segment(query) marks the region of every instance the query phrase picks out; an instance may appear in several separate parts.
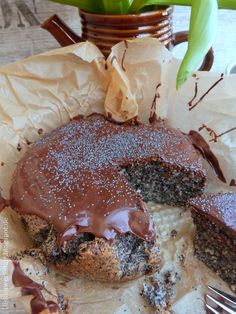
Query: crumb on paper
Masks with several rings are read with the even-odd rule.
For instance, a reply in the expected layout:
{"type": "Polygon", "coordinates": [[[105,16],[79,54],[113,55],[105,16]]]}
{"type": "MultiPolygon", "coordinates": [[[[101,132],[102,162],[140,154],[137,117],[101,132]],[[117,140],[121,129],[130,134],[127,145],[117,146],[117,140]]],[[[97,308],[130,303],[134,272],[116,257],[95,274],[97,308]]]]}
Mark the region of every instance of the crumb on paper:
{"type": "Polygon", "coordinates": [[[178,259],[181,265],[183,266],[185,261],[185,256],[186,255],[182,254],[178,256],[178,259]]]}
{"type": "Polygon", "coordinates": [[[27,139],[26,137],[25,140],[27,145],[31,145],[33,143],[27,139]]]}
{"type": "Polygon", "coordinates": [[[231,286],[230,284],[230,288],[235,294],[236,292],[236,284],[232,284],[231,286]]]}
{"type": "Polygon", "coordinates": [[[67,298],[66,300],[64,294],[60,293],[58,293],[58,305],[61,311],[67,311],[68,309],[69,304],[69,300],[67,298]]]}
{"type": "Polygon", "coordinates": [[[180,275],[176,272],[167,271],[166,273],[162,274],[158,274],[148,278],[143,285],[143,289],[141,294],[148,304],[154,308],[159,312],[156,313],[174,313],[170,309],[171,305],[171,301],[174,296],[174,291],[173,287],[180,279],[180,275]]]}
{"type": "Polygon", "coordinates": [[[176,237],[178,233],[177,230],[173,229],[171,232],[171,237],[174,238],[176,237]]]}

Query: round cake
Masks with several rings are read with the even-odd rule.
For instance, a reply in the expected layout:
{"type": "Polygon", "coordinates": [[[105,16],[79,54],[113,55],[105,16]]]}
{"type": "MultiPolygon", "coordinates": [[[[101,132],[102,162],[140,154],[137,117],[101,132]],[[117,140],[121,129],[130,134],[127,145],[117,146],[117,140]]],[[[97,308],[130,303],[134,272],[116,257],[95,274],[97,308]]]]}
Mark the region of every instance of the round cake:
{"type": "Polygon", "coordinates": [[[152,201],[184,206],[189,198],[202,193],[206,182],[206,175],[202,158],[192,145],[188,137],[177,130],[168,127],[162,122],[149,125],[120,125],[111,122],[101,115],[94,114],[86,118],[80,117],[44,136],[31,146],[17,165],[12,184],[10,200],[11,207],[19,214],[26,230],[37,245],[41,248],[47,259],[64,271],[103,281],[125,281],[157,270],[160,262],[159,249],[157,244],[155,227],[151,218],[146,209],[144,201],[152,201]]]}

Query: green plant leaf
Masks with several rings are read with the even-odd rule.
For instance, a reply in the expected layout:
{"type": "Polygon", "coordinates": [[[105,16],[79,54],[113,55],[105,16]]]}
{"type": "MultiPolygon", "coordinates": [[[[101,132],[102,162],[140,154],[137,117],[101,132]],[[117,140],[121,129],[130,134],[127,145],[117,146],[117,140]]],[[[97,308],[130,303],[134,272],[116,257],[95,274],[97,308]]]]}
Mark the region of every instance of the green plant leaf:
{"type": "MultiPolygon", "coordinates": [[[[133,1],[129,9],[129,12],[132,13],[137,13],[141,11],[145,6],[156,5],[164,6],[171,5],[191,6],[193,0],[133,0],[133,1]]],[[[218,4],[219,8],[226,9],[236,9],[236,0],[218,0],[218,4]]]]}
{"type": "Polygon", "coordinates": [[[219,8],[224,9],[236,9],[236,1],[234,0],[218,0],[218,4],[219,8]]]}
{"type": "Polygon", "coordinates": [[[112,0],[114,1],[108,0],[51,0],[51,1],[60,3],[68,5],[75,6],[81,9],[82,10],[92,13],[113,14],[127,14],[132,0],[112,0]]]}
{"type": "Polygon", "coordinates": [[[108,0],[103,0],[104,12],[105,10],[106,14],[127,14],[128,11],[130,6],[130,0],[112,0],[114,1],[108,0]]]}
{"type": "Polygon", "coordinates": [[[206,54],[212,45],[215,38],[216,34],[218,15],[218,5],[217,0],[192,0],[192,8],[190,22],[190,26],[188,42],[188,48],[180,67],[177,77],[176,84],[177,89],[182,86],[182,85],[193,72],[196,71],[206,54]]]}
{"type": "Polygon", "coordinates": [[[150,8],[150,6],[179,5],[192,6],[189,35],[188,49],[181,64],[178,74],[176,84],[178,89],[197,68],[212,44],[216,34],[217,16],[217,3],[219,8],[230,9],[236,9],[236,0],[159,0],[50,0],[52,1],[75,6],[80,8],[82,10],[93,13],[108,14],[117,14],[138,13],[150,8]]]}
{"type": "Polygon", "coordinates": [[[133,1],[129,9],[129,13],[137,13],[147,6],[154,5],[166,6],[169,5],[191,5],[192,1],[193,0],[133,0],[133,1]]]}
{"type": "MultiPolygon", "coordinates": [[[[51,0],[51,1],[69,5],[75,6],[85,11],[93,13],[112,14],[138,13],[146,7],[153,5],[158,5],[162,6],[171,5],[176,5],[191,6],[193,0],[51,0]]],[[[236,0],[218,0],[218,4],[219,8],[228,9],[236,9],[236,0]]]]}
{"type": "Polygon", "coordinates": [[[138,0],[133,0],[131,6],[129,8],[129,13],[135,13],[139,12],[142,8],[148,5],[149,4],[144,4],[148,1],[138,0]]]}

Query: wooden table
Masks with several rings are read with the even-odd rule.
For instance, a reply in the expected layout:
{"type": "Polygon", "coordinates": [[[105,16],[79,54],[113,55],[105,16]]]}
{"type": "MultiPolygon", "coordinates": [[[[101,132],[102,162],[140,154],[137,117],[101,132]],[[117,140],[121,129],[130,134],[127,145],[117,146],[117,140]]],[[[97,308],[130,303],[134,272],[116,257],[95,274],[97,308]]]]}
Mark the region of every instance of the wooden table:
{"type": "MultiPolygon", "coordinates": [[[[45,0],[0,0],[0,64],[5,64],[33,54],[35,54],[55,48],[59,46],[57,42],[44,30],[40,29],[40,24],[50,16],[56,12],[70,27],[80,34],[80,25],[78,15],[78,11],[76,8],[53,3],[45,0]]],[[[236,11],[219,10],[219,25],[218,34],[214,45],[215,57],[215,62],[212,70],[218,72],[224,72],[227,65],[231,62],[236,61],[236,31],[236,11]]],[[[190,12],[190,8],[184,7],[176,7],[174,14],[174,28],[176,31],[188,29],[190,12]]],[[[184,43],[174,50],[174,54],[179,57],[183,56],[184,50],[184,43]]]]}

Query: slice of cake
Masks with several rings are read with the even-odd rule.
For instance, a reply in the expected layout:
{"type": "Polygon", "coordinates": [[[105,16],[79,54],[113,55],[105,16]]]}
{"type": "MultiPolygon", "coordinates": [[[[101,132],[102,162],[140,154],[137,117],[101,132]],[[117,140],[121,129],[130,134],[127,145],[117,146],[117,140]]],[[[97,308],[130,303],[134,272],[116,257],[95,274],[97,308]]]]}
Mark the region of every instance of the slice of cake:
{"type": "Polygon", "coordinates": [[[219,275],[222,279],[231,284],[236,284],[236,193],[225,193],[227,194],[208,195],[204,195],[200,197],[191,199],[189,202],[194,223],[196,225],[195,252],[196,256],[219,275]]]}
{"type": "Polygon", "coordinates": [[[155,242],[156,236],[155,227],[143,201],[153,201],[172,204],[186,204],[188,199],[201,193],[205,186],[206,176],[202,157],[194,148],[186,135],[161,123],[150,125],[120,125],[111,122],[101,115],[95,114],[87,118],[80,117],[44,136],[30,147],[18,164],[14,176],[11,189],[11,207],[19,213],[26,229],[33,239],[42,249],[48,260],[54,263],[62,270],[100,280],[125,281],[157,270],[159,263],[159,250],[155,242]]]}

